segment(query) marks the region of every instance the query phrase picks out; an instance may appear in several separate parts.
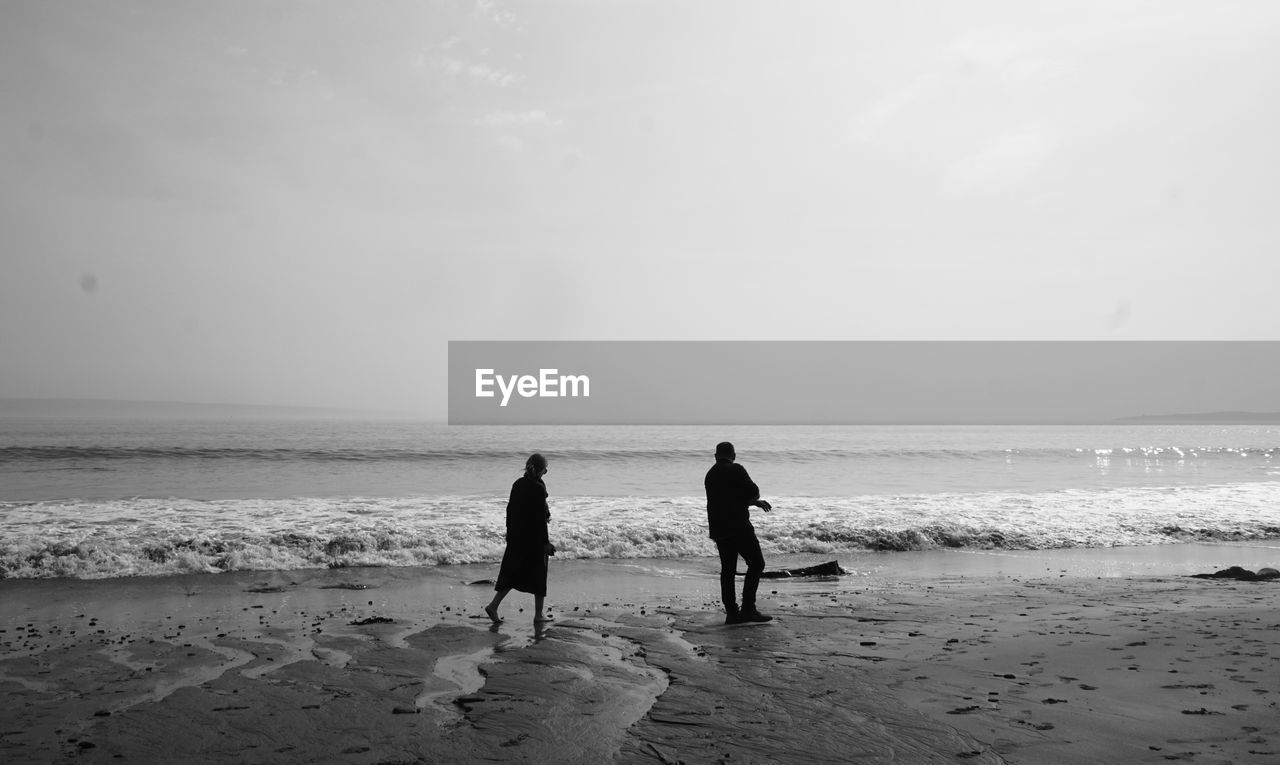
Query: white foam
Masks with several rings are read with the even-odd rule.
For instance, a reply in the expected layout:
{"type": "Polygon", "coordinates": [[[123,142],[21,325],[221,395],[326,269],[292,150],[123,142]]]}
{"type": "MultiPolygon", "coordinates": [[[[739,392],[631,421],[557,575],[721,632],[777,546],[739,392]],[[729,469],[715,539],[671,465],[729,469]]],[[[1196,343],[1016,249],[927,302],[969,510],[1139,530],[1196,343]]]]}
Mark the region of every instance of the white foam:
{"type": "MultiPolygon", "coordinates": [[[[491,499],[471,497],[399,497],[343,499],[160,500],[145,499],[1,506],[5,517],[0,545],[0,571],[4,577],[95,577],[240,570],[281,570],[351,566],[411,566],[491,562],[500,559],[505,543],[505,508],[491,499]]],[[[1156,544],[1188,541],[1280,538],[1280,481],[1226,485],[1137,487],[1026,492],[941,493],[834,497],[773,497],[774,511],[752,515],[764,548],[780,552],[831,552],[863,549],[904,550],[936,547],[1030,549],[1156,544]]],[[[714,546],[706,534],[705,501],[702,497],[635,497],[552,497],[551,534],[563,558],[677,558],[715,555],[714,546]]]]}

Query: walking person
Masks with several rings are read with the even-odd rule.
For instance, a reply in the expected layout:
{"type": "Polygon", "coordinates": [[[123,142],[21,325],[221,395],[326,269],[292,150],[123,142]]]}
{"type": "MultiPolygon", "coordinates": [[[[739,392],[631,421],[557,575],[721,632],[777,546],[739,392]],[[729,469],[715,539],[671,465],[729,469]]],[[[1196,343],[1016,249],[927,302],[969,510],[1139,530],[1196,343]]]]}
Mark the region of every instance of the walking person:
{"type": "Polygon", "coordinates": [[[503,600],[512,589],[532,594],[535,601],[535,625],[550,620],[543,611],[547,585],[548,556],[556,554],[548,536],[549,510],[547,499],[548,493],[542,477],[548,472],[548,463],[544,456],[535,452],[527,459],[523,475],[513,483],[506,511],[506,546],[495,586],[496,593],[490,603],[483,608],[495,625],[503,621],[498,615],[498,609],[503,600]]]}
{"type": "Polygon", "coordinates": [[[772,617],[758,612],[755,601],[758,587],[765,564],[761,549],[750,520],[750,506],[758,507],[767,512],[772,509],[770,503],[761,499],[759,490],[743,466],[735,462],[736,454],[733,444],[726,441],[718,444],[715,453],[715,464],[709,469],[704,480],[710,537],[716,542],[721,564],[720,578],[722,599],[726,612],[726,624],[771,621],[772,617]],[[737,561],[740,556],[747,565],[740,606],[736,598],[735,583],[737,561]]]}

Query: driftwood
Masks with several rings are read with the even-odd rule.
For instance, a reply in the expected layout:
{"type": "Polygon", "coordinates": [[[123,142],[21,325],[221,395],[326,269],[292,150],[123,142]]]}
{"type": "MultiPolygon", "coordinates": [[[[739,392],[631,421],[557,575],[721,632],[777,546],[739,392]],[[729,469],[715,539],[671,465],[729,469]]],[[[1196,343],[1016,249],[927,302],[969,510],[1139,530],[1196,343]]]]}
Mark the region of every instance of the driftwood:
{"type": "Polygon", "coordinates": [[[762,578],[783,578],[817,576],[836,576],[846,573],[839,565],[837,561],[829,561],[829,562],[813,566],[777,571],[766,571],[761,574],[762,578]]]}
{"type": "Polygon", "coordinates": [[[1195,578],[1210,579],[1232,579],[1242,581],[1262,581],[1280,579],[1280,572],[1272,568],[1263,568],[1256,573],[1238,566],[1233,566],[1226,569],[1220,570],[1211,574],[1199,574],[1191,575],[1195,578]]]}

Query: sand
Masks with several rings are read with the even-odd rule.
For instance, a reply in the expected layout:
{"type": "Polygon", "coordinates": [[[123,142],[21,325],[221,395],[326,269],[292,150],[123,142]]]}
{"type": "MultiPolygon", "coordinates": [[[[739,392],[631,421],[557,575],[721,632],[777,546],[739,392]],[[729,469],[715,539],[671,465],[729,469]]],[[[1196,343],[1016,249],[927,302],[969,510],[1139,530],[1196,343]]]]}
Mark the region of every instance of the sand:
{"type": "Polygon", "coordinates": [[[1280,583],[1194,579],[1207,565],[1275,565],[1280,549],[1215,547],[1182,574],[1187,550],[972,556],[940,554],[840,557],[855,573],[837,578],[764,581],[760,606],[778,618],[769,624],[725,626],[715,603],[714,562],[555,562],[548,599],[556,618],[543,628],[532,624],[532,598],[514,592],[503,605],[504,623],[492,628],[480,610],[489,597],[493,566],[260,573],[116,580],[0,582],[0,762],[400,763],[421,762],[872,763],[1280,763],[1280,583]]]}

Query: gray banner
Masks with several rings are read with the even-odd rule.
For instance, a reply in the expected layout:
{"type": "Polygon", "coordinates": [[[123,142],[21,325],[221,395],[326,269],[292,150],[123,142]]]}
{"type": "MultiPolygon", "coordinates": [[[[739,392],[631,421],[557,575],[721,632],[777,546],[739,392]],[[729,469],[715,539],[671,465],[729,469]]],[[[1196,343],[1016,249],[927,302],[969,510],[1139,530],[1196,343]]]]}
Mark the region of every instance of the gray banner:
{"type": "Polygon", "coordinates": [[[1219,413],[1280,411],[1280,342],[1048,342],[630,341],[450,341],[449,346],[449,424],[803,424],[1088,423],[1148,415],[1219,413]]]}

